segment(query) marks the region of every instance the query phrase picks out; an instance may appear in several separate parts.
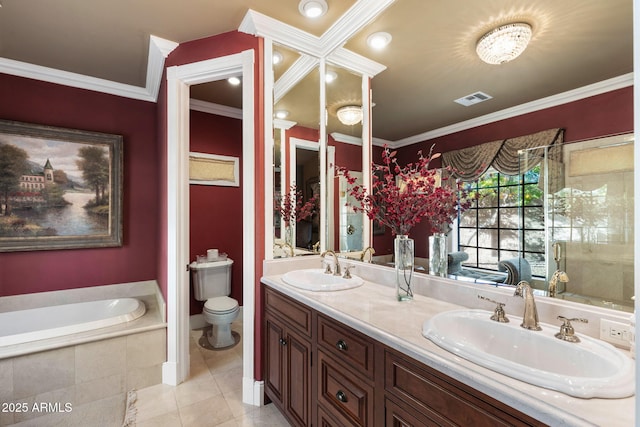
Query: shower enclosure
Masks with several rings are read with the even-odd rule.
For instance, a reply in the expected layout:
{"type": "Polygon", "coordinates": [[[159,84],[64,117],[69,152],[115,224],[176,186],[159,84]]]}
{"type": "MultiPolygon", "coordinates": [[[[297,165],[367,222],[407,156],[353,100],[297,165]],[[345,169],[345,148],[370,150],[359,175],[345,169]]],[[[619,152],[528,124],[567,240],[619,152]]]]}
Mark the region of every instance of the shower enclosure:
{"type": "Polygon", "coordinates": [[[521,174],[535,172],[539,174],[538,186],[544,195],[537,200],[543,204],[537,210],[526,205],[519,210],[521,230],[520,249],[531,265],[533,274],[541,279],[533,285],[561,298],[628,311],[633,311],[634,239],[633,178],[634,172],[633,133],[609,137],[524,150],[519,153],[521,174]],[[532,248],[544,248],[535,252],[532,248]],[[539,241],[543,234],[544,242],[539,241]]]}

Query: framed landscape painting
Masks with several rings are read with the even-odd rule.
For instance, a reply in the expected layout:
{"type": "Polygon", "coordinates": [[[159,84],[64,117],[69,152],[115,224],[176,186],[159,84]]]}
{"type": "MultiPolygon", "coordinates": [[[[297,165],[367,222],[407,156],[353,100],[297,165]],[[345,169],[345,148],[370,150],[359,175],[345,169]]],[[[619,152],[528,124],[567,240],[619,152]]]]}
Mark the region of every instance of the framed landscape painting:
{"type": "Polygon", "coordinates": [[[65,249],[122,246],[122,136],[116,135],[0,120],[0,252],[65,249]]]}

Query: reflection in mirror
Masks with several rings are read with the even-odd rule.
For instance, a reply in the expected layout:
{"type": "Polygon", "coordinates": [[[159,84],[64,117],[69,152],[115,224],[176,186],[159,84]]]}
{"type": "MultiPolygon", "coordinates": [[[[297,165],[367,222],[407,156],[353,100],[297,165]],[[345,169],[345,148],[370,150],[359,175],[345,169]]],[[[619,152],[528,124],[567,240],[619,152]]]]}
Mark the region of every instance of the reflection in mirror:
{"type": "MultiPolygon", "coordinates": [[[[336,164],[348,169],[355,176],[359,176],[362,185],[362,172],[363,158],[362,135],[363,128],[362,119],[362,107],[363,103],[362,90],[362,77],[342,68],[329,65],[327,69],[326,92],[328,148],[328,156],[334,158],[327,161],[331,165],[336,164]]],[[[341,253],[360,252],[364,249],[363,245],[364,239],[364,217],[362,213],[356,213],[349,204],[349,197],[344,176],[336,177],[334,169],[330,167],[328,173],[329,181],[327,196],[329,201],[333,201],[333,209],[329,208],[330,216],[329,222],[334,225],[334,233],[329,239],[327,247],[341,253]]]]}
{"type": "MultiPolygon", "coordinates": [[[[274,195],[276,206],[280,206],[287,195],[295,185],[295,192],[301,194],[303,205],[315,196],[319,196],[319,162],[318,158],[319,142],[319,72],[316,59],[299,54],[281,46],[274,46],[274,51],[282,55],[282,61],[274,65],[274,143],[274,195]]],[[[301,219],[295,218],[289,222],[291,239],[287,241],[286,222],[276,209],[274,216],[274,258],[315,253],[320,237],[317,212],[310,218],[301,219]]],[[[319,198],[315,209],[319,211],[321,204],[319,198]]]]}
{"type": "MultiPolygon", "coordinates": [[[[531,258],[532,274],[542,276],[538,287],[547,291],[553,297],[628,311],[633,311],[634,281],[634,192],[633,135],[627,134],[529,150],[521,154],[520,165],[539,165],[546,209],[539,221],[547,237],[539,242],[544,256],[531,258]]],[[[537,243],[524,240],[525,258],[529,246],[535,249],[537,243]]]]}

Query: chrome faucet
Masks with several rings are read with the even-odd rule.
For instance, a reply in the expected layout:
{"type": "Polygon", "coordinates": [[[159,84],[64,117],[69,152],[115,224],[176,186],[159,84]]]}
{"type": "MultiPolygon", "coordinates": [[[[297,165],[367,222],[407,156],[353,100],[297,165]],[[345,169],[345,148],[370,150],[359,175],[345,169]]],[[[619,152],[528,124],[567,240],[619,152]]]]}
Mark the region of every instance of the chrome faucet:
{"type": "Polygon", "coordinates": [[[341,271],[339,261],[338,263],[338,258],[336,254],[333,250],[327,250],[321,254],[321,258],[326,258],[324,257],[328,254],[333,255],[335,262],[335,269],[333,273],[333,275],[337,276],[341,275],[341,271]]]}
{"type": "Polygon", "coordinates": [[[367,252],[369,252],[369,257],[370,255],[369,262],[373,262],[372,261],[373,254],[375,254],[375,250],[373,247],[369,246],[370,247],[365,248],[362,253],[360,257],[360,261],[364,261],[366,256],[367,252]]]}
{"type": "Polygon", "coordinates": [[[549,282],[548,292],[550,297],[555,297],[557,293],[557,286],[558,282],[565,283],[569,282],[569,278],[566,272],[560,270],[556,270],[552,276],[549,282]]]}
{"type": "Polygon", "coordinates": [[[516,286],[514,296],[521,296],[525,301],[523,320],[521,326],[526,329],[538,331],[543,329],[539,325],[538,315],[534,297],[532,290],[528,282],[524,281],[520,281],[516,286]]]}

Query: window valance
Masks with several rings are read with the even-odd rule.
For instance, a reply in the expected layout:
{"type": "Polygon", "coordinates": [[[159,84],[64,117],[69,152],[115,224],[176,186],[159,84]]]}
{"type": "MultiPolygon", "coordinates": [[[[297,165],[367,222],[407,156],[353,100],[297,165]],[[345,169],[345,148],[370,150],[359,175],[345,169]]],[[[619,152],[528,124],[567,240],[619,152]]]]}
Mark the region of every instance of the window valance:
{"type": "MultiPolygon", "coordinates": [[[[517,175],[525,172],[520,168],[518,151],[523,150],[563,143],[564,129],[554,128],[528,135],[490,142],[458,150],[443,153],[442,158],[443,166],[453,168],[457,177],[465,181],[473,181],[477,179],[491,166],[500,172],[507,175],[517,175]]],[[[540,161],[527,163],[527,170],[537,165],[540,161]]],[[[542,151],[538,159],[542,159],[542,151]]]]}

